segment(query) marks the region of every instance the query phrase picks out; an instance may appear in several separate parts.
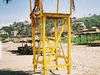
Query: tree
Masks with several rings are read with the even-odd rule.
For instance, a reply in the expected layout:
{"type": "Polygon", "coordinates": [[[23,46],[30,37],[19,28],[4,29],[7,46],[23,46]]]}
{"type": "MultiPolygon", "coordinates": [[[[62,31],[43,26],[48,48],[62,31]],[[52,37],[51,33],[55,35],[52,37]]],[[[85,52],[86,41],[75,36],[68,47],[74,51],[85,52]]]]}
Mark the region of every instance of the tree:
{"type": "Polygon", "coordinates": [[[94,26],[100,28],[100,15],[99,15],[93,14],[95,15],[91,15],[90,17],[79,18],[81,19],[75,20],[75,22],[84,22],[84,23],[86,26],[86,28],[90,28],[94,26]]]}

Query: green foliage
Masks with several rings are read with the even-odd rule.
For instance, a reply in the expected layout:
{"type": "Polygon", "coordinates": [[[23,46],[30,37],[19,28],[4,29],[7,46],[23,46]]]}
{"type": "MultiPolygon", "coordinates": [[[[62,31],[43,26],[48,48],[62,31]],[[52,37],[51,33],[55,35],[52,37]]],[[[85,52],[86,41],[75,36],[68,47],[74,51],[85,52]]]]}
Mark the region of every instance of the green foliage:
{"type": "Polygon", "coordinates": [[[7,34],[1,34],[0,37],[4,38],[4,39],[9,37],[9,35],[7,34]]]}
{"type": "Polygon", "coordinates": [[[53,21],[49,20],[51,21],[47,20],[46,23],[46,31],[50,30],[54,25],[53,21]]]}
{"type": "Polygon", "coordinates": [[[84,17],[77,20],[74,22],[84,22],[84,23],[88,29],[89,28],[90,28],[94,26],[100,28],[100,15],[98,15],[94,14],[94,15],[88,17],[84,17]]]}
{"type": "MultiPolygon", "coordinates": [[[[31,36],[31,26],[30,25],[26,25],[23,23],[28,23],[28,21],[24,21],[26,22],[15,22],[9,26],[3,27],[1,29],[9,33],[9,35],[11,35],[11,31],[15,31],[14,30],[18,31],[18,35],[31,36]]],[[[74,22],[84,22],[84,23],[88,29],[89,28],[90,28],[94,26],[100,28],[100,15],[98,15],[94,14],[94,15],[88,17],[84,17],[79,19],[76,19],[74,16],[73,20],[74,18],[74,22]]],[[[78,27],[81,25],[77,24],[73,24],[72,27],[72,31],[75,33],[80,33],[81,29],[82,31],[81,27],[78,27]]],[[[46,25],[46,31],[50,30],[53,26],[54,28],[54,22],[52,20],[50,21],[47,20],[46,25]]],[[[58,21],[58,25],[62,25],[62,21],[63,22],[60,18],[58,21]]],[[[65,20],[66,20],[66,19],[65,18],[65,20]]]]}
{"type": "Polygon", "coordinates": [[[31,36],[31,26],[28,24],[28,21],[25,21],[25,22],[18,22],[19,23],[15,22],[9,26],[2,27],[1,30],[3,30],[9,33],[10,36],[11,35],[11,31],[18,31],[18,35],[22,35],[22,36],[31,36]],[[25,23],[27,23],[25,24],[25,23]],[[27,24],[27,25],[26,25],[27,24]]]}
{"type": "Polygon", "coordinates": [[[72,38],[72,43],[81,44],[85,44],[92,41],[96,40],[100,40],[100,36],[98,35],[88,35],[86,40],[86,35],[82,36],[81,35],[81,39],[80,36],[79,36],[72,38]]]}
{"type": "MultiPolygon", "coordinates": [[[[100,33],[98,36],[98,34],[94,34],[92,35],[88,35],[86,40],[86,35],[81,36],[81,39],[79,34],[77,37],[72,37],[71,40],[72,43],[81,44],[85,44],[92,41],[99,40],[100,40],[100,35],[99,37],[100,33]]],[[[61,40],[62,43],[67,43],[68,41],[68,39],[64,39],[66,40],[61,40]]]]}
{"type": "Polygon", "coordinates": [[[62,43],[67,43],[68,41],[66,38],[65,40],[61,40],[62,43]]]}
{"type": "MultiPolygon", "coordinates": [[[[86,28],[88,28],[95,27],[100,28],[100,15],[97,15],[95,14],[91,16],[89,14],[89,17],[84,17],[79,19],[75,19],[74,22],[83,22],[85,24],[86,28]]],[[[72,25],[72,29],[74,33],[80,33],[80,27],[79,26],[81,25],[73,23],[72,25]]]]}
{"type": "Polygon", "coordinates": [[[4,31],[9,33],[10,36],[11,32],[11,31],[15,30],[14,29],[13,27],[9,27],[5,26],[7,27],[2,27],[2,31],[3,29],[4,31]]]}

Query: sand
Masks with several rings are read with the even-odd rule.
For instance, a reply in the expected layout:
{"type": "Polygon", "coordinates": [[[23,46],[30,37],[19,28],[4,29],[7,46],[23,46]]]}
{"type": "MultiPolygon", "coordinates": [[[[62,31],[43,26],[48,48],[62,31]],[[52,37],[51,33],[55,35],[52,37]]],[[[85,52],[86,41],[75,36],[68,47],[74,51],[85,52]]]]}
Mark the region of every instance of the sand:
{"type": "MultiPolygon", "coordinates": [[[[19,55],[16,53],[17,49],[17,47],[21,46],[23,44],[19,43],[15,43],[9,42],[7,43],[2,43],[2,53],[1,51],[2,56],[0,58],[0,75],[43,75],[43,69],[42,65],[38,65],[38,68],[37,73],[34,74],[33,71],[33,66],[32,62],[33,56],[31,55],[19,55]]],[[[71,50],[71,73],[70,75],[96,75],[100,75],[100,47],[88,47],[84,45],[74,45],[73,43],[71,50]]],[[[58,71],[54,69],[51,69],[47,71],[47,74],[50,75],[68,75],[70,74],[67,74],[67,70],[66,67],[62,67],[61,69],[60,67],[58,71]]],[[[59,63],[61,63],[64,61],[60,60],[59,59],[59,63]]],[[[63,48],[67,48],[66,47],[63,43],[63,48]]],[[[43,56],[39,57],[42,58],[42,57],[43,56]]],[[[51,63],[50,65],[52,65],[51,63]]]]}

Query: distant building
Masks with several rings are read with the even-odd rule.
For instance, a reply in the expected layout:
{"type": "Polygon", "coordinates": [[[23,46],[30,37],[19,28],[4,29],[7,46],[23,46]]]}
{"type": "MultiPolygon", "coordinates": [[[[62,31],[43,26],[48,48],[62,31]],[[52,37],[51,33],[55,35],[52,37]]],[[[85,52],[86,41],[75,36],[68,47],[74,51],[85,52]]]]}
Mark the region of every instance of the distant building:
{"type": "Polygon", "coordinates": [[[85,22],[73,22],[73,24],[78,24],[84,29],[86,29],[86,27],[84,23],[85,22]]]}
{"type": "MultiPolygon", "coordinates": [[[[66,25],[63,31],[61,36],[63,37],[67,37],[68,32],[68,28],[67,25],[66,25]]],[[[48,37],[49,36],[54,36],[52,34],[56,33],[55,32],[54,27],[52,28],[48,31],[47,32],[48,37]]],[[[63,26],[58,26],[57,31],[58,35],[61,31],[63,26]]],[[[73,33],[73,31],[71,30],[72,35],[73,33]]]]}
{"type": "Polygon", "coordinates": [[[0,34],[7,34],[9,33],[3,30],[0,30],[0,34]]]}
{"type": "Polygon", "coordinates": [[[18,32],[19,31],[11,31],[11,36],[13,37],[17,36],[18,32]]]}
{"type": "Polygon", "coordinates": [[[81,31],[83,33],[96,33],[100,32],[100,28],[94,27],[90,27],[92,28],[88,28],[81,31]]]}
{"type": "MultiPolygon", "coordinates": [[[[68,29],[67,24],[64,29],[63,33],[68,33],[68,29]]],[[[61,30],[63,26],[58,26],[57,32],[60,33],[61,30]]],[[[55,31],[54,32],[54,27],[52,28],[47,32],[50,33],[54,33],[55,31]]],[[[71,32],[73,33],[72,29],[71,32]]]]}

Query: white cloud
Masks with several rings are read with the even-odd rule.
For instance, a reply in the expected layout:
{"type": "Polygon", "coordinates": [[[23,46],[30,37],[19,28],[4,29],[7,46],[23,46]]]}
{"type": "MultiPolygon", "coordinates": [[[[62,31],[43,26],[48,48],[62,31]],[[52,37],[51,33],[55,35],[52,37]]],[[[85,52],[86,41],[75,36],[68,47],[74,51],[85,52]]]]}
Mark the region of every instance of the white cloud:
{"type": "MultiPolygon", "coordinates": [[[[9,25],[14,23],[1,23],[0,26],[1,29],[3,26],[11,26],[9,25]]],[[[26,20],[23,19],[18,20],[20,21],[14,21],[17,22],[24,22],[26,20]]]]}
{"type": "Polygon", "coordinates": [[[30,18],[29,20],[21,19],[18,21],[16,22],[23,22],[27,21],[30,22],[30,18]]]}
{"type": "Polygon", "coordinates": [[[24,22],[26,20],[23,19],[21,19],[17,22],[24,22]]]}
{"type": "MultiPolygon", "coordinates": [[[[11,26],[9,25],[14,23],[13,22],[11,23],[2,23],[0,24],[0,28],[2,28],[4,26],[11,26]]],[[[17,21],[13,21],[16,22],[20,22],[29,21],[30,24],[30,20],[21,19],[17,21]]]]}
{"type": "Polygon", "coordinates": [[[5,23],[7,24],[1,23],[0,26],[1,29],[3,26],[11,26],[9,25],[13,23],[5,23]]]}
{"type": "Polygon", "coordinates": [[[30,18],[29,20],[21,19],[17,22],[23,22],[28,21],[30,23],[31,22],[30,18]]]}

